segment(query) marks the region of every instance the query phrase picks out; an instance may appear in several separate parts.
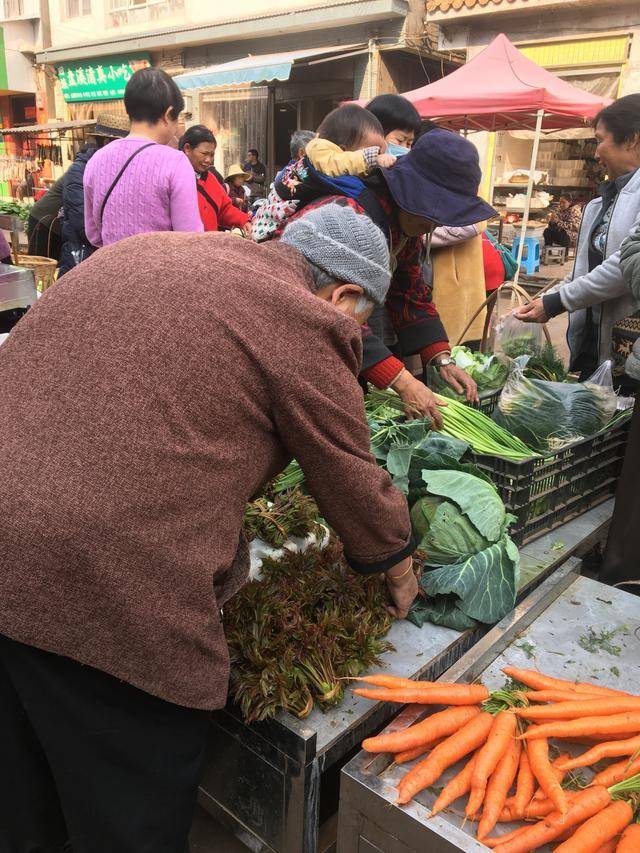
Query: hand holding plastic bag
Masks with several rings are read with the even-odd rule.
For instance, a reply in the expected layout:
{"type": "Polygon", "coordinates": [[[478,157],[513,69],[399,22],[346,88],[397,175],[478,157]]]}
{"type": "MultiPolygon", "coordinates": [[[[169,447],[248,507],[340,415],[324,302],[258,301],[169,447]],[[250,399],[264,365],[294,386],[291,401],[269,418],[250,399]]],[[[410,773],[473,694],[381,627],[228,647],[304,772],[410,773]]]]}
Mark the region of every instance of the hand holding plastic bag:
{"type": "Polygon", "coordinates": [[[522,323],[514,314],[510,314],[501,319],[495,329],[495,351],[501,351],[512,359],[524,355],[536,355],[542,347],[543,337],[542,327],[537,324],[522,323]]]}

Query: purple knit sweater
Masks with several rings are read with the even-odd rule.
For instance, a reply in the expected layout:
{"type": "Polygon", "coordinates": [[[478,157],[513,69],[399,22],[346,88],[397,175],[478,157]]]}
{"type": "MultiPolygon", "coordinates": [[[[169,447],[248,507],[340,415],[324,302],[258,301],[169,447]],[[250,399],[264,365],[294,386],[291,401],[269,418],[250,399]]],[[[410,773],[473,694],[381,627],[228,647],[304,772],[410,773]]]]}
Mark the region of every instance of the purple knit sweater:
{"type": "Polygon", "coordinates": [[[157,143],[138,154],[129,165],[111,194],[104,211],[103,222],[100,221],[100,209],[104,198],[114,179],[126,161],[135,150],[147,144],[148,140],[137,138],[125,138],[114,141],[95,153],[87,164],[84,175],[85,229],[88,240],[96,247],[101,247],[140,233],[168,231],[201,232],[203,227],[198,208],[196,184],[193,168],[184,153],[157,143]]]}

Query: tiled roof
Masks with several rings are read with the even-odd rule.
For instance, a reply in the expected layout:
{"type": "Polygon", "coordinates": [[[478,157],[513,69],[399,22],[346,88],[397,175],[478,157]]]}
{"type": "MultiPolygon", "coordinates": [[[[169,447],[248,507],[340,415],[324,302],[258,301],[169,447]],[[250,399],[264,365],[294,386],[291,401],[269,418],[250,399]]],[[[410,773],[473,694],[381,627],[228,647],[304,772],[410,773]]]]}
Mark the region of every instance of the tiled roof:
{"type": "Polygon", "coordinates": [[[504,3],[512,3],[516,0],[427,0],[427,12],[440,12],[457,11],[466,7],[470,9],[479,6],[484,7],[490,5],[500,5],[504,3]]]}

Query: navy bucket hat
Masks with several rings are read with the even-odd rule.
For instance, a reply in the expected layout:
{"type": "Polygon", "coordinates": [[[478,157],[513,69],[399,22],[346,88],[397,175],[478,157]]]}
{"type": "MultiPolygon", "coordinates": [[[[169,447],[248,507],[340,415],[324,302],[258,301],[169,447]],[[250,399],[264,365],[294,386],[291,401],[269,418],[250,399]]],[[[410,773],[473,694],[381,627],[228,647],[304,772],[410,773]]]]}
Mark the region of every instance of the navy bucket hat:
{"type": "Polygon", "coordinates": [[[407,212],[433,221],[436,225],[453,226],[471,225],[496,216],[496,211],[477,195],[481,177],[478,152],[474,145],[462,136],[447,130],[436,128],[421,136],[408,154],[399,158],[392,168],[381,170],[392,197],[398,207],[407,212]]]}

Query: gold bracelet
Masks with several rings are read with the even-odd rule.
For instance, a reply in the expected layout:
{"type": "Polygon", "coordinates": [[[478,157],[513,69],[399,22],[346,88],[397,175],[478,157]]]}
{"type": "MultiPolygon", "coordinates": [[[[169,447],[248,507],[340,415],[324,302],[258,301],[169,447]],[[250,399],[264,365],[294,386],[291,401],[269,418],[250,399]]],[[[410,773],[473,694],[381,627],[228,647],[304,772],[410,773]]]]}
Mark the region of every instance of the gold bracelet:
{"type": "Polygon", "coordinates": [[[402,579],[405,576],[411,571],[413,570],[413,559],[412,557],[409,567],[400,575],[396,576],[388,575],[388,577],[392,580],[402,579]]]}

